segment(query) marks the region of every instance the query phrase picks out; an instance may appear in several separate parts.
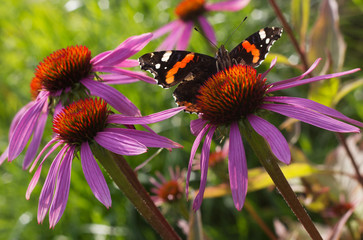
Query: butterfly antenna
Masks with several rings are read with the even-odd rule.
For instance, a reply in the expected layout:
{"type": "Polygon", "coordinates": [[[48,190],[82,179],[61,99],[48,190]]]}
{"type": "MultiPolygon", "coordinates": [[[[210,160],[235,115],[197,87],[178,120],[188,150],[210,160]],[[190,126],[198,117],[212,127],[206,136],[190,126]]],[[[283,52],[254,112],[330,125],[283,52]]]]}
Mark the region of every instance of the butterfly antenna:
{"type": "Polygon", "coordinates": [[[240,23],[236,29],[235,27],[235,29],[229,36],[224,44],[225,46],[234,34],[239,28],[247,19],[247,15],[240,23]]]}
{"type": "Polygon", "coordinates": [[[206,36],[201,32],[200,31],[200,30],[195,27],[194,26],[194,30],[201,34],[208,42],[210,42],[211,45],[217,49],[220,48],[214,43],[206,36]]]}

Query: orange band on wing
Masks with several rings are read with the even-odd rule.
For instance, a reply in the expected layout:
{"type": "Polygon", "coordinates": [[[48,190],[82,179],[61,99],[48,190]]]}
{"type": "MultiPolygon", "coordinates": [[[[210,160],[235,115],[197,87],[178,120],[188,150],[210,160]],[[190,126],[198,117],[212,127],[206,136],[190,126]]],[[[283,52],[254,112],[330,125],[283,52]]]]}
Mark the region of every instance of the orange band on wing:
{"type": "Polygon", "coordinates": [[[188,63],[194,59],[194,53],[189,53],[181,60],[183,61],[176,62],[172,68],[167,72],[166,79],[166,83],[169,84],[173,83],[174,81],[174,76],[178,71],[180,68],[184,68],[188,63]]]}
{"type": "Polygon", "coordinates": [[[252,62],[254,63],[257,63],[260,58],[260,52],[256,47],[254,44],[250,44],[248,41],[244,41],[242,42],[242,46],[247,52],[251,52],[252,56],[253,54],[253,58],[252,62]]]}

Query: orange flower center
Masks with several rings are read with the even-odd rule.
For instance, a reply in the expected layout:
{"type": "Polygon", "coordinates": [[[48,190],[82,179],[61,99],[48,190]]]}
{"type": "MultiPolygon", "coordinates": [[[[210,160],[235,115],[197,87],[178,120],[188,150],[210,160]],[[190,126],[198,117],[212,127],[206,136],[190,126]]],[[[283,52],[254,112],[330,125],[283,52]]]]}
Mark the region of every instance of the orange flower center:
{"type": "Polygon", "coordinates": [[[171,202],[180,199],[182,196],[182,190],[178,181],[174,180],[170,180],[162,185],[159,190],[158,196],[166,202],[171,202]]]}
{"type": "Polygon", "coordinates": [[[31,90],[32,98],[35,99],[42,88],[52,93],[72,87],[85,77],[89,76],[92,71],[91,56],[90,50],[84,46],[70,46],[65,49],[61,49],[54,52],[43,60],[37,67],[35,72],[35,76],[32,80],[31,85],[31,90]]]}
{"type": "Polygon", "coordinates": [[[179,3],[175,10],[176,15],[181,19],[185,21],[193,20],[197,17],[204,13],[205,9],[204,7],[205,1],[206,0],[183,0],[183,1],[179,3]]]}
{"type": "Polygon", "coordinates": [[[66,107],[54,118],[53,123],[53,131],[58,134],[61,139],[70,144],[75,145],[79,145],[86,141],[91,141],[97,133],[101,131],[106,127],[107,123],[106,123],[109,112],[107,108],[107,104],[104,100],[100,99],[86,98],[73,103],[66,107]]]}
{"type": "Polygon", "coordinates": [[[234,121],[237,121],[251,113],[255,112],[263,102],[266,90],[265,79],[261,79],[261,78],[253,67],[242,65],[234,65],[226,69],[221,71],[210,77],[200,89],[197,98],[196,104],[203,119],[210,121],[210,123],[218,125],[227,125],[234,121]]]}

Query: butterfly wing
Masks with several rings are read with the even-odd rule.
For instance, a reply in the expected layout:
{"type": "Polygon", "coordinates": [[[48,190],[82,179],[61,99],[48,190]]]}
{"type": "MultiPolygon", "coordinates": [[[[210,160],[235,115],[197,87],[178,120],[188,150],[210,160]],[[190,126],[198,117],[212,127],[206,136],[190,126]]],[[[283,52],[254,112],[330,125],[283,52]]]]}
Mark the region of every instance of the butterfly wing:
{"type": "Polygon", "coordinates": [[[258,67],[262,62],[265,58],[274,42],[280,38],[283,31],[283,28],[273,27],[266,27],[253,34],[243,41],[232,50],[229,55],[231,59],[239,64],[249,65],[253,67],[258,67]]]}
{"type": "Polygon", "coordinates": [[[216,63],[216,59],[210,56],[186,51],[162,51],[145,54],[139,58],[141,69],[151,72],[160,85],[166,88],[173,86],[179,83],[174,92],[175,101],[180,106],[187,106],[187,111],[194,112],[198,112],[195,106],[196,96],[201,86],[211,75],[217,72],[216,63]]]}

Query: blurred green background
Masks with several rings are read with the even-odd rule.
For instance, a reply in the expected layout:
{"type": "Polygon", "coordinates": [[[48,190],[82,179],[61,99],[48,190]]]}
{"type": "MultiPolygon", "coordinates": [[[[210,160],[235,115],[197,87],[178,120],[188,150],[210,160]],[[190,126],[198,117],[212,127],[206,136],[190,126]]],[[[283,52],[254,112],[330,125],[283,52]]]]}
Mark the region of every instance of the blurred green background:
{"type": "MultiPolygon", "coordinates": [[[[8,143],[8,131],[12,118],[18,110],[30,100],[29,85],[36,67],[41,60],[55,50],[72,45],[86,45],[94,55],[112,49],[130,36],[152,31],[175,19],[173,9],[178,1],[166,0],[161,1],[75,0],[66,1],[60,0],[45,1],[37,0],[11,0],[2,2],[0,10],[0,82],[0,153],[4,150],[8,143]]],[[[32,174],[20,169],[24,153],[12,163],[5,162],[0,168],[0,239],[158,239],[157,235],[144,221],[120,191],[108,180],[113,202],[112,208],[108,210],[95,199],[85,180],[79,161],[75,160],[73,164],[69,199],[64,215],[54,229],[49,229],[48,218],[39,226],[36,217],[41,184],[36,187],[29,201],[25,200],[25,193],[32,174]]],[[[231,196],[226,196],[221,198],[204,200],[202,207],[202,215],[205,231],[211,239],[262,239],[267,238],[245,209],[239,212],[234,208],[231,196]]],[[[230,49],[254,32],[266,26],[281,26],[267,0],[252,1],[246,8],[238,12],[216,12],[208,14],[208,19],[216,31],[219,44],[224,43],[231,33],[247,15],[249,19],[234,33],[226,47],[230,49]]],[[[184,145],[184,149],[169,152],[165,150],[141,171],[139,175],[140,180],[149,189],[148,179],[157,170],[166,173],[169,166],[177,166],[186,167],[194,138],[189,129],[189,122],[197,116],[182,113],[171,119],[151,126],[155,131],[184,145]]],[[[362,1],[338,1],[340,16],[340,27],[347,46],[345,58],[344,70],[362,67],[363,43],[362,1]]],[[[157,86],[141,82],[116,87],[137,105],[144,115],[175,106],[172,96],[172,90],[164,90],[157,86]]],[[[302,133],[296,145],[304,152],[309,160],[314,163],[322,163],[329,152],[337,146],[337,141],[332,133],[302,123],[302,133]]],[[[261,190],[247,195],[259,215],[272,227],[272,220],[276,217],[284,217],[295,220],[294,216],[276,191],[261,190]]],[[[298,57],[286,33],[272,48],[270,55],[277,54],[283,55],[278,61],[289,60],[289,64],[278,64],[268,77],[268,81],[282,80],[302,74],[298,68],[289,66],[298,63],[298,57]]],[[[326,101],[331,102],[345,84],[363,78],[360,72],[337,81],[330,81],[325,85],[315,88],[304,86],[285,91],[284,94],[305,97],[309,95],[322,102],[326,101]]],[[[300,1],[278,1],[279,5],[296,32],[299,42],[307,38],[319,15],[320,1],[310,0],[308,8],[310,9],[306,29],[307,33],[301,33],[300,21],[291,14],[302,9],[300,1]]],[[[363,121],[363,88],[357,88],[338,102],[336,108],[354,119],[363,121]]],[[[193,32],[189,50],[214,55],[215,50],[211,49],[200,34],[193,32]]],[[[147,154],[126,158],[132,167],[136,167],[157,150],[152,148],[147,154]]],[[[134,58],[154,50],[162,40],[160,39],[152,42],[134,58]]],[[[247,148],[248,164],[250,168],[260,166],[252,152],[247,148]]],[[[271,114],[269,120],[277,126],[286,118],[271,114]]],[[[42,146],[50,139],[50,122],[42,146]]],[[[261,73],[268,68],[268,59],[259,69],[261,73]]],[[[47,172],[44,166],[40,182],[44,182],[47,172]]],[[[172,225],[176,226],[175,216],[167,216],[172,225]]],[[[198,173],[191,186],[198,187],[198,173]]]]}

